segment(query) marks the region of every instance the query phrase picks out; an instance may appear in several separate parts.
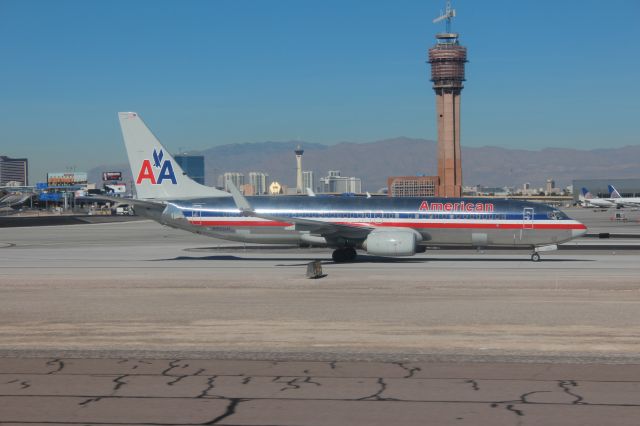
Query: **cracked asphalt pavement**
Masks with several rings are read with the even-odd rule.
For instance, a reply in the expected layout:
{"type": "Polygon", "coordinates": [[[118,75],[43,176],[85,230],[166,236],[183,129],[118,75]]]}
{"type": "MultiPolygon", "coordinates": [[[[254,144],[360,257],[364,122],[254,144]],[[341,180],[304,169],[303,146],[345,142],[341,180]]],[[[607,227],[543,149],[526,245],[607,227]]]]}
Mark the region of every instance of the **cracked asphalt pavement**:
{"type": "Polygon", "coordinates": [[[0,362],[0,418],[3,425],[16,424],[239,425],[388,425],[461,424],[524,425],[547,424],[578,425],[637,425],[640,418],[640,366],[565,364],[436,363],[251,361],[221,360],[80,359],[2,358],[0,362]]]}

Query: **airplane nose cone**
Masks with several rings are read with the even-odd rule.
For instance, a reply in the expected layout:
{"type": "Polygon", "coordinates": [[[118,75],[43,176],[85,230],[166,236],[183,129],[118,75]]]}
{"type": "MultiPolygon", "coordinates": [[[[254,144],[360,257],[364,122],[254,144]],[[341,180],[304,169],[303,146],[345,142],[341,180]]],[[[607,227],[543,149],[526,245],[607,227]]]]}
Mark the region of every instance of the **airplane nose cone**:
{"type": "Polygon", "coordinates": [[[587,228],[583,224],[579,224],[580,226],[580,228],[574,229],[571,230],[572,236],[572,238],[576,238],[584,236],[587,232],[587,228]]]}

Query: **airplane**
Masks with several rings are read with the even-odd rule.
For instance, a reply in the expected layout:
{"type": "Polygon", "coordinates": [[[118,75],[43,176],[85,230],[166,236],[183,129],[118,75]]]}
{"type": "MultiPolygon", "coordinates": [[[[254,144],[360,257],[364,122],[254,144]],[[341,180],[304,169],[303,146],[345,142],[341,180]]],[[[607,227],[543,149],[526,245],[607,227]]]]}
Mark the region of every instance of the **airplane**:
{"type": "Polygon", "coordinates": [[[609,195],[610,193],[610,199],[614,202],[616,206],[622,207],[629,206],[636,206],[634,207],[640,206],[640,197],[622,197],[618,191],[612,185],[608,185],[609,195]]]}
{"type": "Polygon", "coordinates": [[[603,198],[598,198],[594,197],[588,189],[583,187],[581,193],[579,197],[579,201],[581,202],[584,207],[594,207],[607,208],[617,206],[612,200],[603,198]]]}
{"type": "Polygon", "coordinates": [[[411,256],[425,251],[427,247],[465,246],[474,247],[531,248],[531,261],[540,261],[540,252],[557,249],[557,245],[586,234],[586,226],[568,217],[565,213],[553,207],[533,202],[479,198],[363,197],[258,196],[246,197],[229,181],[230,193],[199,184],[190,179],[135,112],[119,112],[119,119],[138,199],[126,201],[133,204],[135,212],[170,227],[226,240],[241,242],[317,246],[333,248],[332,258],[336,263],[354,261],[359,250],[375,256],[411,256]]]}

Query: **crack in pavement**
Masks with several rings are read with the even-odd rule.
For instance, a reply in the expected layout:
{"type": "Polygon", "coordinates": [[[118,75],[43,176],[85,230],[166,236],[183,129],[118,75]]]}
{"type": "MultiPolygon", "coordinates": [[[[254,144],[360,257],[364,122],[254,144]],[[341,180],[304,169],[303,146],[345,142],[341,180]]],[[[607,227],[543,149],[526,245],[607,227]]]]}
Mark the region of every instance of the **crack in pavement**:
{"type": "Polygon", "coordinates": [[[173,380],[169,382],[167,382],[167,385],[172,386],[181,380],[187,377],[189,377],[189,375],[182,375],[184,376],[179,376],[177,377],[173,380]]]}
{"type": "Polygon", "coordinates": [[[19,379],[15,379],[7,382],[6,383],[8,384],[19,383],[21,387],[20,389],[26,389],[32,386],[28,380],[20,381],[19,379]]]}
{"type": "Polygon", "coordinates": [[[130,362],[135,362],[135,364],[130,368],[133,370],[137,369],[140,365],[138,364],[143,364],[152,365],[152,363],[144,360],[143,360],[122,359],[117,361],[117,364],[126,364],[130,362]]]}
{"type": "Polygon", "coordinates": [[[57,369],[50,371],[45,374],[53,374],[58,372],[62,370],[65,366],[64,362],[61,359],[57,358],[46,362],[46,365],[54,367],[57,363],[57,369]]]}
{"type": "Polygon", "coordinates": [[[202,423],[204,425],[213,425],[217,424],[224,419],[233,415],[235,412],[239,404],[244,401],[248,401],[248,399],[234,398],[224,398],[229,400],[230,402],[223,414],[219,416],[208,422],[202,423]]]}
{"type": "Polygon", "coordinates": [[[467,383],[471,384],[474,391],[479,391],[479,385],[477,381],[473,379],[470,379],[465,381],[465,383],[467,383]]]}
{"type": "Polygon", "coordinates": [[[317,382],[311,380],[311,376],[307,376],[302,382],[303,383],[314,384],[318,386],[322,386],[321,383],[317,382]]]}
{"type": "Polygon", "coordinates": [[[392,363],[400,367],[406,371],[407,371],[407,375],[402,378],[411,378],[416,372],[421,371],[421,368],[419,367],[408,368],[408,367],[403,364],[405,363],[399,362],[392,363]]]}
{"type": "Polygon", "coordinates": [[[499,401],[489,404],[493,408],[503,406],[509,411],[514,412],[517,416],[521,417],[525,416],[523,410],[514,408],[514,404],[537,404],[536,402],[532,402],[527,399],[532,395],[539,393],[549,393],[553,391],[531,391],[520,395],[519,399],[507,401],[499,401]]]}
{"type": "Polygon", "coordinates": [[[241,383],[244,385],[248,384],[251,381],[252,377],[253,376],[248,376],[244,378],[241,383]]]}
{"type": "Polygon", "coordinates": [[[515,401],[515,402],[519,402],[525,404],[535,404],[535,402],[528,401],[527,398],[531,395],[538,393],[549,393],[552,391],[530,391],[532,392],[528,392],[521,395],[519,401],[515,401]]]}
{"type": "Polygon", "coordinates": [[[384,378],[378,378],[377,382],[380,386],[380,389],[375,393],[369,396],[357,399],[359,401],[371,400],[380,401],[397,401],[397,399],[393,398],[387,398],[381,397],[381,394],[385,391],[386,391],[387,384],[384,382],[384,378]]]}
{"type": "Polygon", "coordinates": [[[317,386],[322,386],[322,384],[311,380],[311,376],[305,376],[304,381],[300,376],[291,378],[292,379],[285,382],[277,381],[273,381],[277,383],[283,383],[287,385],[279,391],[291,390],[295,390],[300,389],[302,384],[313,384],[317,386]]]}
{"type": "Polygon", "coordinates": [[[189,365],[188,364],[184,365],[178,365],[182,360],[180,359],[176,359],[178,360],[173,360],[169,362],[169,367],[160,373],[165,376],[170,375],[168,374],[172,369],[180,367],[184,368],[189,365]]]}
{"type": "Polygon", "coordinates": [[[522,410],[515,409],[513,405],[510,404],[506,406],[506,408],[507,410],[515,413],[516,415],[521,417],[525,415],[524,414],[522,410]]]}
{"type": "Polygon", "coordinates": [[[590,405],[587,403],[583,402],[583,397],[571,391],[570,387],[576,388],[579,384],[573,380],[563,380],[558,382],[558,386],[567,394],[575,398],[572,402],[573,405],[590,405]]]}
{"type": "Polygon", "coordinates": [[[296,382],[298,379],[298,377],[294,377],[294,378],[290,380],[285,382],[275,381],[277,383],[283,383],[287,385],[281,389],[279,390],[282,391],[283,391],[291,389],[299,389],[300,387],[300,385],[296,384],[296,382]]]}
{"type": "Polygon", "coordinates": [[[116,393],[120,388],[126,384],[128,384],[128,382],[122,380],[130,375],[126,374],[124,374],[114,379],[113,382],[115,385],[113,390],[112,395],[116,393]]]}
{"type": "Polygon", "coordinates": [[[196,398],[212,397],[217,398],[225,398],[225,397],[217,395],[209,395],[209,391],[215,388],[215,383],[214,383],[218,376],[212,376],[207,379],[207,388],[204,389],[196,398]]]}
{"type": "Polygon", "coordinates": [[[79,403],[78,405],[82,406],[83,408],[87,406],[89,403],[101,401],[102,397],[97,397],[95,398],[90,398],[84,401],[79,403]]]}

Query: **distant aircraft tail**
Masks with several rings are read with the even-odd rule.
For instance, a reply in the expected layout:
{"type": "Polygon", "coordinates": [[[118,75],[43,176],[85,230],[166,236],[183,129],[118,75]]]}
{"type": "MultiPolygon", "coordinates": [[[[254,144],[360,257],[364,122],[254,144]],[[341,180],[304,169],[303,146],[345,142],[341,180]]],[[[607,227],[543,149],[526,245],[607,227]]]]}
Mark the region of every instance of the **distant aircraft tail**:
{"type": "Polygon", "coordinates": [[[622,198],[620,194],[612,185],[608,185],[609,196],[613,199],[622,198]]]}
{"type": "Polygon", "coordinates": [[[588,191],[588,189],[583,187],[581,190],[581,194],[579,198],[581,200],[587,200],[593,198],[592,194],[588,191]]]}
{"type": "Polygon", "coordinates": [[[161,144],[144,123],[139,115],[134,112],[118,112],[119,119],[137,194],[138,199],[153,200],[187,199],[196,198],[230,196],[229,193],[197,183],[186,174],[171,155],[161,144]]]}

